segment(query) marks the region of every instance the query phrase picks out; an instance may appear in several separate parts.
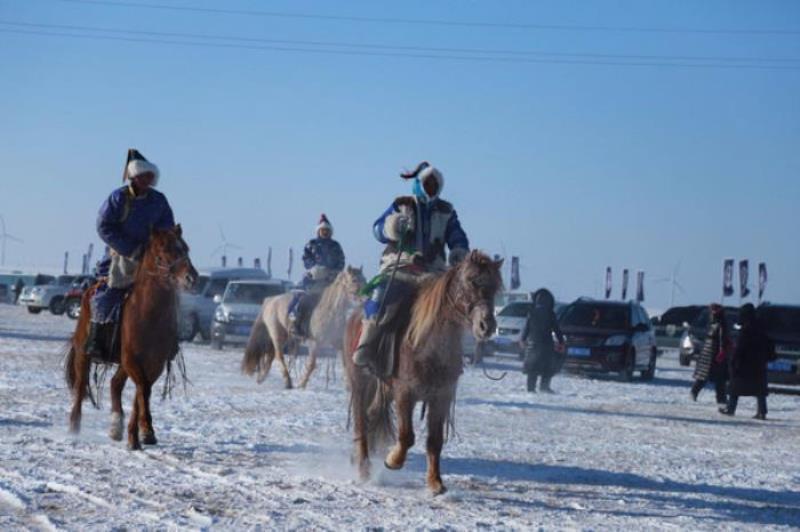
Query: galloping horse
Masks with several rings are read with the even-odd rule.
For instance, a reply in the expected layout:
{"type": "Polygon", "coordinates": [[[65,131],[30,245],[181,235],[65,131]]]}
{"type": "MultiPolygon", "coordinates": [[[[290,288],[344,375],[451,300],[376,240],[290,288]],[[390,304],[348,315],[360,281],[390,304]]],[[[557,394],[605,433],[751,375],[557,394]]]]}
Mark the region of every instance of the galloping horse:
{"type": "MultiPolygon", "coordinates": [[[[342,345],[346,323],[348,309],[358,297],[359,292],[366,282],[361,268],[355,268],[348,266],[338,274],[334,282],[323,291],[320,301],[311,315],[308,340],[310,344],[308,361],[299,385],[304,389],[316,365],[316,359],[321,348],[326,345],[338,348],[342,345]]],[[[288,308],[293,294],[283,294],[265,299],[259,316],[253,325],[242,363],[242,371],[248,375],[258,374],[257,380],[260,384],[267,376],[275,357],[280,361],[286,388],[292,388],[292,380],[283,354],[284,348],[290,337],[288,318],[288,308]]]]}
{"type": "MultiPolygon", "coordinates": [[[[122,390],[129,376],[137,386],[128,427],[128,447],[137,450],[141,449],[139,430],[143,433],[142,442],[149,445],[157,443],[153,429],[150,408],[151,389],[162,373],[168,361],[174,356],[178,341],[178,287],[190,288],[197,279],[197,273],[188,256],[189,249],[183,238],[180,225],[168,230],[154,230],[135,274],[133,289],[124,303],[121,320],[120,355],[119,365],[111,381],[112,421],[110,437],[118,441],[122,439],[124,414],[121,403],[122,390]]],[[[66,381],[75,398],[70,418],[70,430],[76,434],[80,429],[82,401],[90,394],[89,383],[91,360],[83,350],[89,330],[90,300],[96,289],[96,285],[83,295],[80,317],[73,335],[65,369],[66,381]]]]}
{"type": "MultiPolygon", "coordinates": [[[[465,327],[470,327],[477,340],[486,340],[495,329],[494,298],[502,283],[500,272],[502,261],[494,261],[481,252],[472,251],[462,262],[445,273],[424,281],[413,296],[413,304],[402,308],[398,329],[387,334],[399,334],[401,338],[394,370],[388,378],[381,380],[366,369],[354,366],[351,356],[359,337],[360,314],[354,314],[349,320],[343,357],[351,392],[351,413],[354,424],[356,460],[362,480],[369,478],[369,450],[380,445],[387,438],[392,436],[391,403],[395,403],[398,432],[396,443],[385,458],[385,466],[390,469],[403,468],[408,449],[415,443],[412,418],[415,405],[421,400],[427,412],[427,485],[435,495],[447,491],[440,476],[440,458],[446,424],[450,423],[457,384],[463,368],[462,334],[465,327]]],[[[378,356],[387,357],[392,353],[381,352],[378,356]]]]}

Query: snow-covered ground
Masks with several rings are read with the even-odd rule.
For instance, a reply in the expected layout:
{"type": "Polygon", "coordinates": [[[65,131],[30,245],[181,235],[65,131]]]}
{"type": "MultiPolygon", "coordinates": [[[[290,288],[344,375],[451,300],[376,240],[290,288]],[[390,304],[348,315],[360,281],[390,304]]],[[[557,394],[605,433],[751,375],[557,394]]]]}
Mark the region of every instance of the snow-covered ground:
{"type": "MultiPolygon", "coordinates": [[[[707,529],[797,528],[800,524],[800,397],[770,395],[768,422],[753,421],[754,399],[743,398],[737,418],[719,416],[710,388],[693,404],[688,397],[690,369],[679,367],[672,353],[660,358],[656,380],[650,383],[558,376],[554,381],[558,396],[528,395],[515,361],[490,362],[493,374],[508,368],[508,377],[498,382],[487,380],[479,369],[467,368],[460,384],[456,415],[457,435],[444,446],[443,473],[449,493],[432,498],[425,489],[423,448],[415,447],[405,470],[391,473],[375,462],[373,481],[359,484],[349,461],[351,436],[347,428],[347,396],[338,366],[334,378],[326,360],[307,390],[284,390],[276,372],[262,386],[239,374],[240,349],[217,352],[198,344],[183,348],[192,385],[168,401],[154,400],[153,415],[159,445],[136,453],[106,437],[109,422],[107,386],[99,412],[86,403],[82,434],[75,439],[66,432],[70,398],[62,379],[62,348],[74,322],[47,314],[28,315],[23,308],[0,305],[0,530],[141,528],[386,529],[707,529]]],[[[124,400],[129,411],[131,384],[124,400]]]]}

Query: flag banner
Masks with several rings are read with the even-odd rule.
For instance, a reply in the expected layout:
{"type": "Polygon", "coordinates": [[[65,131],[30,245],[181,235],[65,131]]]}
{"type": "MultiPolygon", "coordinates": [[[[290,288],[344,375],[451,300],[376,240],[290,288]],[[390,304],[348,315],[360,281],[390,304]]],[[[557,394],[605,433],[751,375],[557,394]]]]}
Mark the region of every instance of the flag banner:
{"type": "Polygon", "coordinates": [[[88,250],[86,254],[86,259],[87,269],[89,268],[88,267],[91,263],[93,253],[94,245],[93,243],[89,243],[88,250]]]}
{"type": "Polygon", "coordinates": [[[749,263],[747,259],[739,261],[740,296],[743,299],[749,296],[750,292],[748,285],[749,269],[749,263]]]}
{"type": "Polygon", "coordinates": [[[511,277],[510,286],[511,290],[515,290],[519,288],[521,284],[520,280],[519,265],[519,257],[515,256],[512,256],[511,265],[511,277]]]}
{"type": "Polygon", "coordinates": [[[641,303],[645,300],[644,287],[644,278],[645,272],[641,270],[637,272],[637,281],[636,300],[641,303]]]}
{"type": "Polygon", "coordinates": [[[222,255],[221,260],[221,264],[222,268],[225,268],[227,264],[227,259],[226,255],[222,255]]]}
{"type": "Polygon", "coordinates": [[[766,263],[763,262],[759,263],[758,275],[759,273],[758,296],[760,302],[765,291],[768,279],[767,268],[766,263]]]}
{"type": "Polygon", "coordinates": [[[623,270],[622,283],[622,299],[624,302],[627,298],[627,293],[629,281],[629,272],[628,268],[623,270]]]}
{"type": "Polygon", "coordinates": [[[267,274],[271,279],[272,275],[272,250],[271,245],[268,249],[267,260],[267,274]]]}
{"type": "Polygon", "coordinates": [[[723,269],[723,297],[728,297],[733,296],[734,292],[733,282],[734,272],[733,274],[734,266],[734,259],[725,259],[723,269]]]}
{"type": "Polygon", "coordinates": [[[66,274],[68,273],[68,268],[69,252],[65,252],[64,256],[63,273],[66,274]]]}
{"type": "Polygon", "coordinates": [[[82,257],[82,264],[81,273],[84,275],[88,274],[88,259],[87,254],[83,254],[82,257]]]}
{"type": "Polygon", "coordinates": [[[293,250],[290,246],[289,251],[289,255],[288,268],[287,275],[288,273],[288,278],[290,281],[292,276],[293,262],[293,250]]]}
{"type": "Polygon", "coordinates": [[[261,269],[261,261],[258,257],[254,259],[254,268],[259,269],[261,269]]]}
{"type": "Polygon", "coordinates": [[[612,269],[609,265],[606,270],[605,289],[605,299],[609,299],[611,295],[612,289],[612,269]]]}
{"type": "Polygon", "coordinates": [[[237,262],[237,266],[240,268],[244,267],[243,266],[243,257],[238,257],[237,262]]]}

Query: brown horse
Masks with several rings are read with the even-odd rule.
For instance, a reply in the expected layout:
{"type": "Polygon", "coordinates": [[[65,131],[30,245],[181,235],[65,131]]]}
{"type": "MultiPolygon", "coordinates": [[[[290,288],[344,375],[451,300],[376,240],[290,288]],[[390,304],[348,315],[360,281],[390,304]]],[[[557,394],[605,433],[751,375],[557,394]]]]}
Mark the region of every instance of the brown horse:
{"type": "MultiPolygon", "coordinates": [[[[380,445],[382,437],[392,436],[390,404],[395,403],[398,432],[396,442],[385,459],[386,468],[394,469],[402,468],[409,449],[415,442],[412,420],[415,404],[422,401],[427,412],[427,485],[435,495],[445,492],[440,473],[440,457],[445,435],[445,426],[450,422],[457,384],[463,368],[462,336],[464,328],[469,327],[477,340],[486,340],[495,329],[494,298],[502,283],[500,272],[502,261],[494,261],[481,252],[473,251],[460,264],[445,273],[422,282],[413,296],[413,304],[405,309],[406,319],[397,320],[402,330],[386,332],[401,334],[397,363],[390,377],[382,381],[365,369],[354,366],[351,356],[359,337],[360,314],[352,316],[348,324],[343,358],[351,389],[351,409],[356,443],[355,456],[362,480],[369,477],[369,449],[380,445]]],[[[390,353],[377,353],[385,357],[390,353]]]]}
{"type": "MultiPolygon", "coordinates": [[[[191,287],[197,279],[197,273],[189,258],[189,249],[182,237],[180,225],[172,229],[154,230],[135,274],[134,285],[123,307],[121,328],[119,365],[111,381],[112,423],[110,437],[118,441],[122,439],[124,413],[121,404],[121,395],[128,376],[137,384],[128,427],[128,446],[132,449],[141,449],[139,430],[143,433],[142,441],[146,444],[156,444],[150,410],[150,397],[153,384],[158,380],[167,364],[175,354],[178,340],[177,312],[178,308],[178,289],[191,287]]],[[[70,429],[74,434],[80,431],[82,401],[90,394],[89,383],[91,360],[83,350],[89,330],[90,312],[90,300],[96,289],[96,285],[83,296],[80,317],[73,335],[65,369],[66,382],[73,393],[74,401],[70,419],[70,429]]]]}
{"type": "MultiPolygon", "coordinates": [[[[347,266],[324,291],[310,318],[309,335],[306,339],[309,349],[309,356],[299,386],[305,388],[316,366],[316,361],[321,348],[325,346],[332,346],[337,348],[342,345],[348,311],[359,299],[359,293],[366,282],[361,268],[347,266]]],[[[293,384],[284,355],[284,349],[291,336],[287,310],[294,294],[288,293],[264,299],[258,319],[254,322],[241,366],[243,372],[248,375],[257,374],[257,381],[261,384],[266,378],[276,357],[280,363],[286,388],[292,388],[293,384]]]]}

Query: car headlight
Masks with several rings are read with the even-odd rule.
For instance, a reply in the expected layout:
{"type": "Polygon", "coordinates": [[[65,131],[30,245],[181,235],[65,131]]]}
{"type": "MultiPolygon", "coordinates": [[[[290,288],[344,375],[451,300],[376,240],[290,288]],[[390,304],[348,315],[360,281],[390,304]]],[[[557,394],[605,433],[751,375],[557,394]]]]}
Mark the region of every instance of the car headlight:
{"type": "Polygon", "coordinates": [[[684,336],[681,342],[681,348],[688,351],[693,351],[694,347],[691,337],[689,335],[685,335],[687,336],[684,336]]]}
{"type": "Polygon", "coordinates": [[[227,322],[229,318],[228,314],[225,311],[222,307],[218,307],[215,311],[214,320],[220,322],[227,322]]]}
{"type": "Polygon", "coordinates": [[[604,342],[604,345],[614,347],[622,346],[628,342],[628,337],[625,335],[616,335],[608,337],[604,342]]]}

